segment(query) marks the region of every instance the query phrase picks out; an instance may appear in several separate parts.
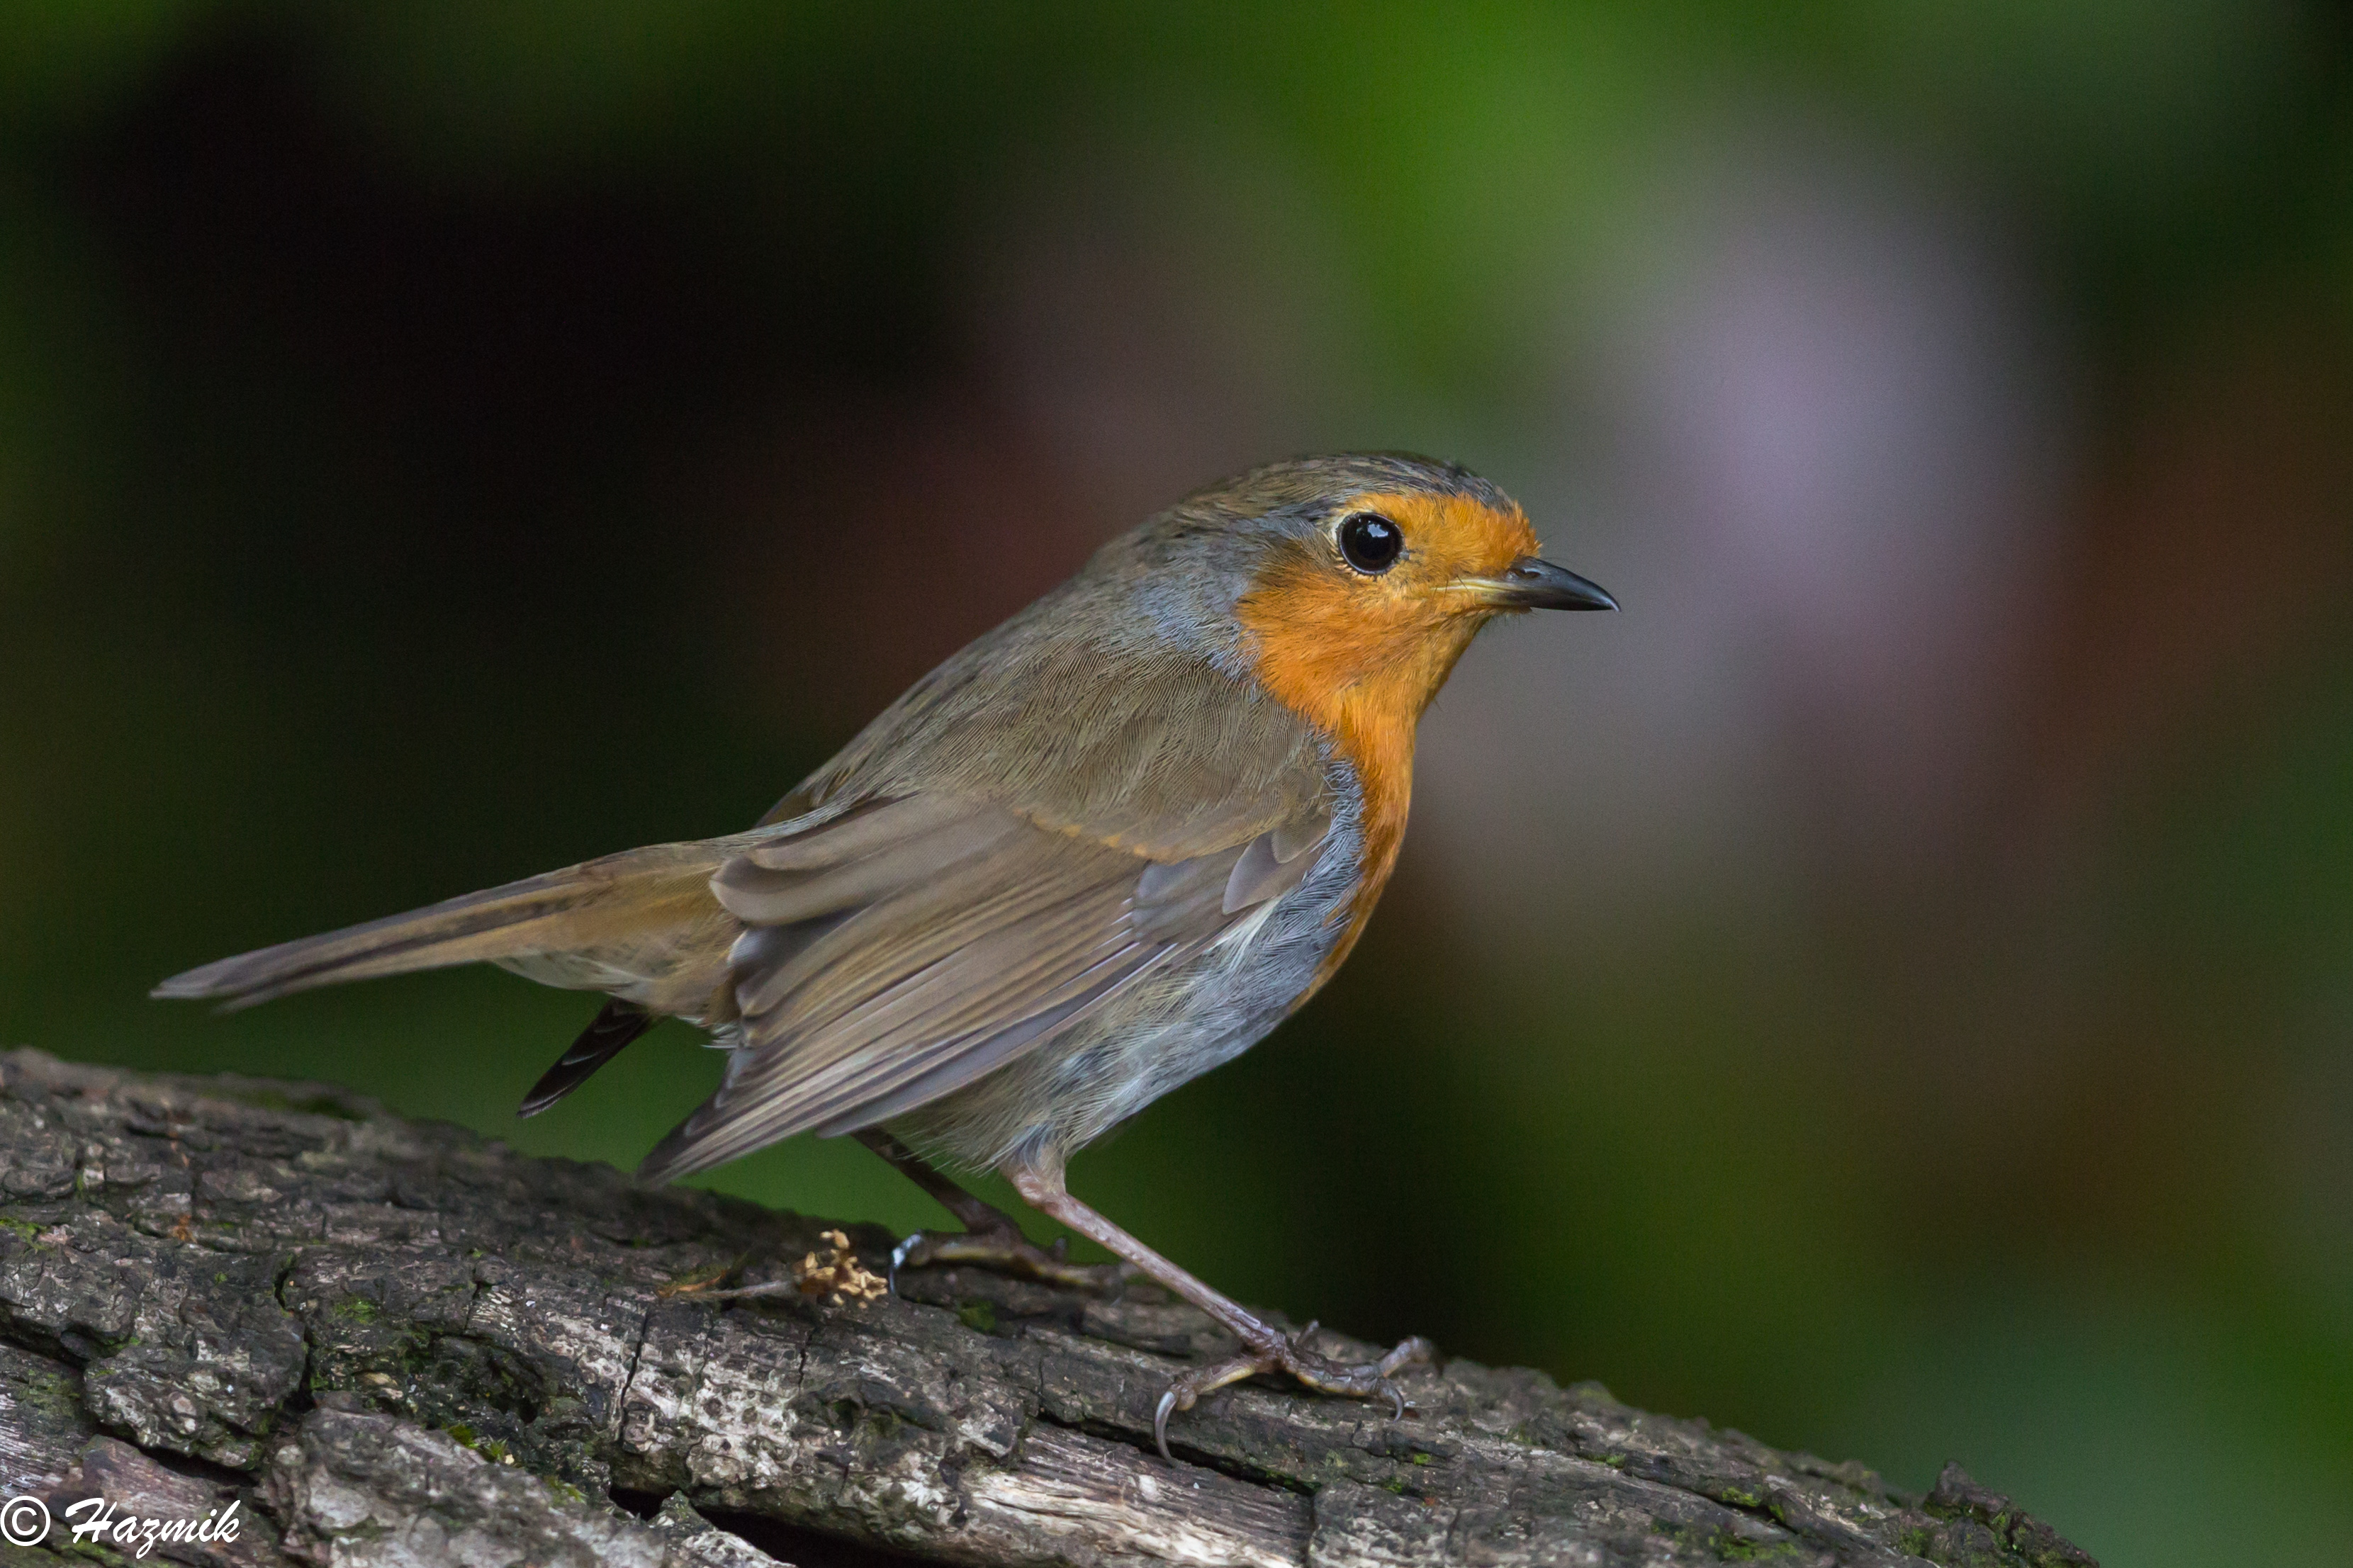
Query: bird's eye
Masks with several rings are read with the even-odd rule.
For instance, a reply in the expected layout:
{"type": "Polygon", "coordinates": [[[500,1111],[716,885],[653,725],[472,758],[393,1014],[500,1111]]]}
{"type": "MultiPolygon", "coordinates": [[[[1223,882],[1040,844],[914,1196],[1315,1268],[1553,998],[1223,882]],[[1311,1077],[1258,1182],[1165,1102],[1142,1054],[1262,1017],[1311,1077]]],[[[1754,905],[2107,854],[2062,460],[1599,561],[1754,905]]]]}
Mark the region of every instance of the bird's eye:
{"type": "Polygon", "coordinates": [[[1379,574],[1391,568],[1402,552],[1404,541],[1399,528],[1387,518],[1373,512],[1355,513],[1343,521],[1337,533],[1338,543],[1345,559],[1354,569],[1367,574],[1379,574]]]}

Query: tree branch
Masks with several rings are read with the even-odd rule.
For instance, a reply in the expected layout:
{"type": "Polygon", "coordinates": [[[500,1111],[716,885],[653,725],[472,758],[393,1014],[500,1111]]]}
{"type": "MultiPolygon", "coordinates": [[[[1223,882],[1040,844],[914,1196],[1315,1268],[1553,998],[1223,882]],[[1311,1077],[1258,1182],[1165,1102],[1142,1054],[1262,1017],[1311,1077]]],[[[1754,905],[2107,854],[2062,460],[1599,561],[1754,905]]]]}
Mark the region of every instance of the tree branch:
{"type": "Polygon", "coordinates": [[[1599,1387],[1454,1361],[1406,1374],[1417,1415],[1253,1383],[1210,1396],[1178,1422],[1176,1466],[1151,1453],[1151,1412],[1177,1360],[1224,1349],[1203,1318],[1140,1287],[1113,1302],[961,1270],[910,1277],[907,1299],[867,1298],[892,1238],[691,1190],[647,1191],[607,1166],[525,1158],[452,1126],[407,1122],[328,1086],[131,1075],[21,1051],[0,1058],[0,1495],[111,1499],[120,1514],[192,1519],[237,1504],[238,1539],[157,1546],[185,1563],[715,1564],[876,1563],[875,1552],[965,1564],[1671,1564],[1757,1557],[1799,1565],[1933,1563],[2075,1568],[2092,1560],[1953,1468],[1926,1499],[1894,1490],[1863,1468],[1776,1451],[1739,1434],[1628,1409],[1599,1387]],[[723,1275],[777,1293],[727,1300],[676,1287],[723,1275]]]}

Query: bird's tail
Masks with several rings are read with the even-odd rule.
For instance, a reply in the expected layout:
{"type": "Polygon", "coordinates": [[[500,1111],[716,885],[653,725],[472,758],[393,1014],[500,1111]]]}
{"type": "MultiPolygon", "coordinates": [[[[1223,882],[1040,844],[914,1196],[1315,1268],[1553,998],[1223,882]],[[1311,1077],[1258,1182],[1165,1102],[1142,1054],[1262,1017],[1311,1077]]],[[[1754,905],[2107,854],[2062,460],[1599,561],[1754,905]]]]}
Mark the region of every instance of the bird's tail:
{"type": "MultiPolygon", "coordinates": [[[[540,977],[576,958],[580,971],[613,973],[605,961],[647,943],[666,948],[661,935],[700,926],[720,914],[708,880],[733,850],[725,839],[647,847],[463,896],[417,910],[218,961],[165,980],[151,994],[160,998],[221,999],[229,1011],[325,984],[482,961],[501,963],[540,977]]],[[[602,981],[583,978],[571,983],[611,989],[602,981]]]]}

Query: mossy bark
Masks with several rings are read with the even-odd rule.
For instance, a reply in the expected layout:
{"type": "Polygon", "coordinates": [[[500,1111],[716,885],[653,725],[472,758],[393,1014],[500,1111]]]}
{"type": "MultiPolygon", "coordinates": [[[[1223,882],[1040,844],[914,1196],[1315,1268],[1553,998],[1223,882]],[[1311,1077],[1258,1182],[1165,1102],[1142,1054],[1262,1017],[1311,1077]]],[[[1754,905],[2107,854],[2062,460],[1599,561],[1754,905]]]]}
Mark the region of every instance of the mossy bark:
{"type": "Polygon", "coordinates": [[[325,1086],[132,1075],[21,1052],[0,1058],[0,1496],[111,1500],[120,1514],[188,1518],[238,1504],[236,1542],[164,1542],[156,1552],[195,1563],[743,1564],[876,1561],[875,1552],[965,1564],[1662,1564],[1764,1559],[1791,1564],[2085,1565],[2091,1559],[1954,1469],[1925,1498],[1893,1489],[1864,1468],[1777,1451],[1737,1433],[1628,1409],[1599,1388],[1450,1360],[1407,1374],[1415,1415],[1253,1383],[1218,1394],[1179,1420],[1175,1466],[1151,1451],[1151,1411],[1174,1366],[1224,1348],[1203,1318],[1140,1287],[1114,1302],[954,1270],[910,1279],[905,1298],[865,1299],[826,1232],[840,1229],[857,1263],[879,1269],[892,1238],[694,1191],[647,1191],[610,1167],[525,1158],[455,1127],[408,1122],[325,1086]],[[676,1285],[723,1273],[788,1287],[761,1300],[714,1300],[676,1285]]]}

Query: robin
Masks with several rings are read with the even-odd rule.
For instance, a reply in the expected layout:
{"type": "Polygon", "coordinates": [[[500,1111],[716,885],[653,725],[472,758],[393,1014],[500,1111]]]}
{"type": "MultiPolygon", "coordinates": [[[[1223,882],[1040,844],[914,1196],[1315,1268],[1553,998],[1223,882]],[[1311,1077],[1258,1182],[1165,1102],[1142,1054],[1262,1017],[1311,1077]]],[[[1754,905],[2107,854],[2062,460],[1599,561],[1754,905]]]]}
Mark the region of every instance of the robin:
{"type": "Polygon", "coordinates": [[[1417,722],[1478,630],[1499,614],[1617,608],[1601,587],[1544,560],[1521,507],[1464,468],[1400,454],[1345,454],[1275,463],[1201,490],[1102,548],[1080,573],[922,679],[746,833],[630,850],[367,923],[227,959],[166,980],[153,994],[246,1005],[327,984],[484,960],[550,985],[607,993],[602,1011],[524,1099],[522,1115],[543,1111],[665,1016],[702,1026],[729,1052],[721,1088],[646,1156],[643,1179],[668,1183],[804,1131],[857,1136],[944,1205],[966,1230],[910,1238],[898,1265],[975,1260],[1065,1283],[1100,1278],[1024,1239],[1011,1217],[965,1192],[939,1168],[1000,1171],[1025,1201],[1202,1310],[1240,1342],[1237,1354],[1175,1379],[1155,1414],[1163,1454],[1168,1416],[1224,1384],[1275,1371],[1327,1394],[1403,1401],[1390,1376],[1431,1350],[1411,1338],[1377,1362],[1348,1365],[1319,1355],[1113,1225],[1066,1190],[1068,1158],[1171,1089],[1245,1050],[1316,993],[1355,946],[1393,868],[1406,826],[1417,722]]]}

